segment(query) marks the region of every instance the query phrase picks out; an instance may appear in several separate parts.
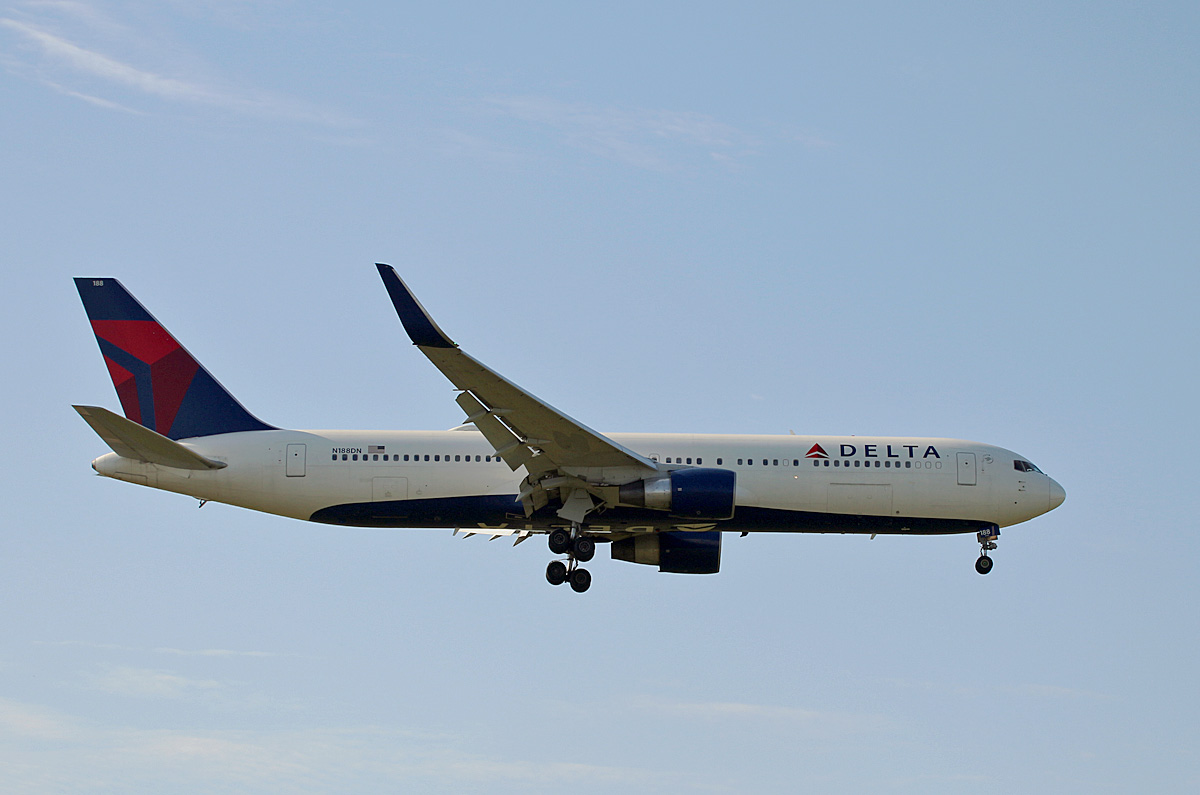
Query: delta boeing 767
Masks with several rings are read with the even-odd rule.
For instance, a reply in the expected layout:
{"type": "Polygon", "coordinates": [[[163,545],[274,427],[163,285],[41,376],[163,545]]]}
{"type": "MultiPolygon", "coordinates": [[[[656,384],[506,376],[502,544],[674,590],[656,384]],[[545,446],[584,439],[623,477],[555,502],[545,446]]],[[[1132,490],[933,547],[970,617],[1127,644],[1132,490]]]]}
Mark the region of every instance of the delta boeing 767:
{"type": "Polygon", "coordinates": [[[704,574],[718,572],[724,532],[825,532],[905,535],[974,533],[981,548],[975,570],[989,573],[1000,528],[1029,520],[1058,507],[1066,497],[1063,488],[1021,455],[996,446],[945,438],[599,433],[547,404],[462,351],[437,325],[390,265],[377,268],[410,341],[453,383],[465,423],[449,431],[288,430],[271,426],[251,414],[194,359],[115,278],[80,278],[75,281],[125,415],[92,406],[74,407],[113,451],[91,462],[99,475],[208,500],[313,522],[363,527],[446,528],[521,541],[544,534],[555,558],[545,570],[548,582],[584,592],[592,577],[582,565],[594,556],[597,543],[608,543],[613,559],[656,566],[663,572],[704,574]]]}

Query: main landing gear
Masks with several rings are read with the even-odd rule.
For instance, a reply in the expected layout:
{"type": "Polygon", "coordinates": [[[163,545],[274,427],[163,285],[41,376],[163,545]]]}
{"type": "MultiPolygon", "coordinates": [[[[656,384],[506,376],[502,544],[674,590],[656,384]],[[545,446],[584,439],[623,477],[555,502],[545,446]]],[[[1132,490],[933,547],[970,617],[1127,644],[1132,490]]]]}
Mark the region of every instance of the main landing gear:
{"type": "Polygon", "coordinates": [[[582,593],[589,589],[592,579],[588,570],[579,567],[578,563],[590,561],[595,555],[595,544],[594,540],[581,534],[580,525],[574,524],[569,532],[564,528],[558,528],[550,532],[548,541],[550,550],[555,555],[567,554],[568,558],[566,562],[559,560],[552,561],[547,565],[546,578],[549,583],[556,586],[568,581],[575,592],[582,593]]]}
{"type": "Polygon", "coordinates": [[[981,554],[975,564],[976,571],[981,575],[987,575],[993,568],[993,560],[988,556],[988,552],[997,549],[996,539],[1001,535],[998,526],[992,525],[980,530],[977,534],[977,539],[981,547],[981,554]]]}

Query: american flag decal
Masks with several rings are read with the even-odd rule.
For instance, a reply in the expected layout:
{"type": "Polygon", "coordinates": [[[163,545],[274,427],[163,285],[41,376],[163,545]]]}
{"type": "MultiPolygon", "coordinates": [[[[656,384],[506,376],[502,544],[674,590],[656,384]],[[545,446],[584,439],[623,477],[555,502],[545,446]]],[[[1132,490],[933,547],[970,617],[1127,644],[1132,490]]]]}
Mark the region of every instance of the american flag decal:
{"type": "Polygon", "coordinates": [[[385,445],[368,445],[368,454],[381,454],[385,452],[385,445]]]}

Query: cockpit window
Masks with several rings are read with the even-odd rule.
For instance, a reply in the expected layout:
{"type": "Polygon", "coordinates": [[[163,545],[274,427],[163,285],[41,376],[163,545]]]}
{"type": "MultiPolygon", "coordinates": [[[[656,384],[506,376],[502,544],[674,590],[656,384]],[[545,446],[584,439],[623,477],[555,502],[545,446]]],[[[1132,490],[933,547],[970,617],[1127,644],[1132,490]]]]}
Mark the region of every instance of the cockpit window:
{"type": "Polygon", "coordinates": [[[1014,460],[1014,468],[1020,472],[1040,472],[1042,471],[1030,462],[1022,460],[1014,460]]]}

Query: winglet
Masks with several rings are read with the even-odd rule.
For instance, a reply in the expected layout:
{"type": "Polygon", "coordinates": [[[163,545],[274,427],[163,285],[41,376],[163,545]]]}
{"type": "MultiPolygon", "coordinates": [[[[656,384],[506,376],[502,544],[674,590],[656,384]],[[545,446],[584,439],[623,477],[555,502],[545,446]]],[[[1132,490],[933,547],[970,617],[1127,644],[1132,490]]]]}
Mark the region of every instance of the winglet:
{"type": "Polygon", "coordinates": [[[442,348],[454,348],[458,347],[437,325],[390,265],[377,263],[377,267],[397,313],[406,331],[415,345],[442,348]]]}

